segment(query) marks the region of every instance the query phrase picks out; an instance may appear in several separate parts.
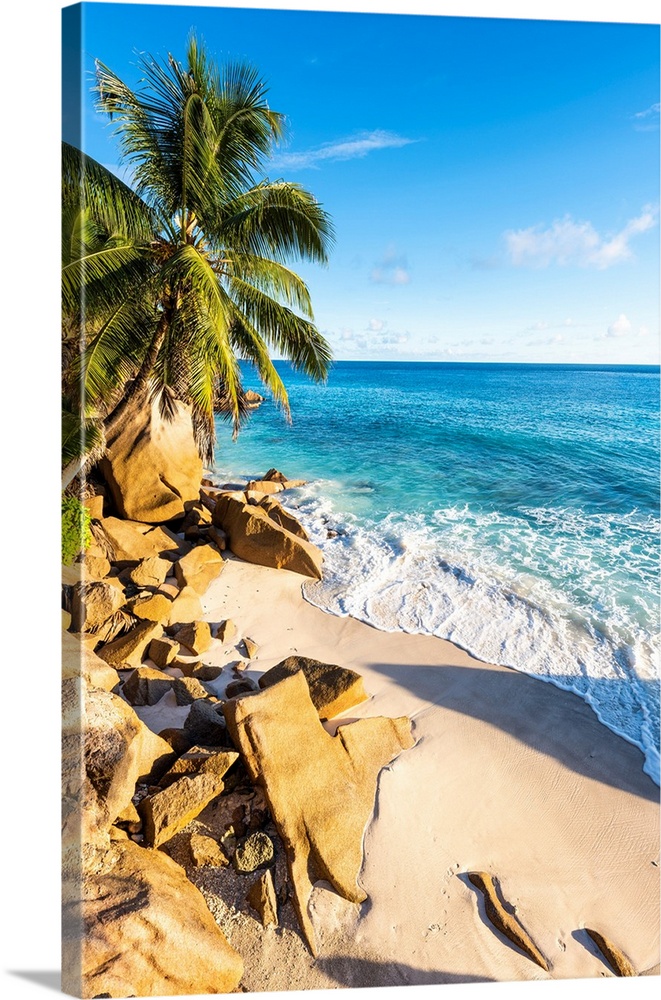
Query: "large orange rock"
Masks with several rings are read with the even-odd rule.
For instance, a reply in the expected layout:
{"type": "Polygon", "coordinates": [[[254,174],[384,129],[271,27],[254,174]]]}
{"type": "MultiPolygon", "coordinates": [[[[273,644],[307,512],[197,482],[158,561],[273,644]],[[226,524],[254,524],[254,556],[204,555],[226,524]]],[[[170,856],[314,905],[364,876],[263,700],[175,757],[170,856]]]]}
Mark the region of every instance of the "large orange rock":
{"type": "Polygon", "coordinates": [[[230,548],[241,559],[264,566],[287,569],[320,580],[322,573],[322,555],[319,549],[307,540],[294,534],[273,520],[264,508],[246,503],[237,496],[229,494],[219,494],[213,514],[213,523],[227,533],[230,548]]]}
{"type": "Polygon", "coordinates": [[[137,782],[160,777],[173,762],[175,756],[169,744],[150,730],[138,717],[134,710],[121,697],[105,691],[90,688],[85,692],[82,723],[83,741],[83,765],[87,777],[104,803],[111,823],[131,802],[137,782]]]}
{"type": "Polygon", "coordinates": [[[293,655],[283,660],[267,671],[259,679],[259,687],[265,689],[298,671],[302,671],[308,684],[311,699],[321,719],[329,719],[366,700],[368,696],[364,688],[362,677],[354,671],[334,664],[328,664],[300,655],[293,655]]]}
{"type": "Polygon", "coordinates": [[[173,400],[174,417],[170,420],[162,419],[159,410],[159,402],[156,398],[151,404],[142,405],[130,404],[121,425],[107,441],[106,450],[100,466],[120,515],[124,518],[153,523],[167,521],[185,514],[185,503],[198,500],[203,467],[194,440],[190,407],[173,400]]]}
{"type": "Polygon", "coordinates": [[[120,678],[116,670],[98,656],[81,642],[80,638],[68,632],[62,632],[62,680],[75,678],[89,686],[111,691],[119,690],[120,678]]]}
{"type": "Polygon", "coordinates": [[[164,553],[172,553],[174,558],[178,558],[190,550],[190,544],[177,536],[165,526],[159,525],[155,527],[145,522],[126,520],[109,516],[99,523],[99,529],[104,535],[112,554],[112,559],[118,566],[135,567],[144,560],[160,556],[164,553]]]}
{"type": "Polygon", "coordinates": [[[139,667],[153,638],[162,636],[163,629],[160,623],[147,620],[141,622],[126,633],[106,644],[99,649],[98,656],[104,661],[119,670],[139,667]]]}
{"type": "Polygon", "coordinates": [[[243,960],[230,945],[211,914],[200,891],[187,879],[184,870],[161,851],[143,848],[130,841],[117,841],[85,872],[80,898],[65,905],[63,924],[63,987],[76,996],[87,998],[98,997],[162,996],[229,993],[236,989],[243,973],[243,960]]]}
{"type": "Polygon", "coordinates": [[[309,540],[309,536],[303,527],[294,516],[287,511],[272,497],[266,496],[260,501],[259,506],[266,510],[270,518],[282,527],[294,534],[306,540],[309,540]]]}
{"type": "Polygon", "coordinates": [[[174,564],[174,574],[180,587],[191,586],[198,594],[203,595],[212,581],[219,575],[223,568],[223,559],[219,552],[214,546],[203,544],[193,548],[174,564]]]}
{"type": "Polygon", "coordinates": [[[361,902],[367,897],[357,880],[363,858],[363,833],[373,810],[379,771],[414,742],[409,718],[370,718],[340,727],[332,738],[321,724],[302,671],[298,671],[264,691],[225,702],[223,710],[234,744],[239,748],[251,778],[263,787],[273,819],[284,844],[293,890],[293,900],[301,928],[313,954],[315,950],[314,930],[306,906],[315,880],[329,881],[340,895],[353,902],[361,902]]]}
{"type": "Polygon", "coordinates": [[[78,582],[73,588],[71,612],[72,616],[72,627],[75,632],[95,632],[125,604],[126,599],[122,590],[105,581],[78,582]]]}
{"type": "Polygon", "coordinates": [[[139,811],[143,820],[145,841],[149,846],[158,847],[169,840],[201,812],[207,805],[221,794],[224,788],[223,777],[238,757],[236,753],[228,751],[219,751],[209,754],[188,753],[182,765],[164,776],[165,788],[141,800],[139,811]]]}

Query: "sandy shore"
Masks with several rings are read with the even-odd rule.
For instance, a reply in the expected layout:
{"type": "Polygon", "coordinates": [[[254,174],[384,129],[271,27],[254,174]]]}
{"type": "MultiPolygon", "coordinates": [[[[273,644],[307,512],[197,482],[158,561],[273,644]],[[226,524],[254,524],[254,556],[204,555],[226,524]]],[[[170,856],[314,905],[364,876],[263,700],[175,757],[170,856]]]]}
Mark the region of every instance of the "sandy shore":
{"type": "MultiPolygon", "coordinates": [[[[251,991],[390,985],[612,977],[583,928],[591,926],[620,946],[640,974],[659,974],[659,788],[643,773],[641,752],[600,725],[590,708],[577,697],[509,669],[478,661],[441,638],[380,632],[358,621],[329,616],[303,601],[300,575],[246,564],[231,557],[202,602],[209,622],[233,618],[241,636],[250,636],[260,646],[246,676],[257,676],[292,652],[351,667],[363,675],[370,699],[328,727],[357,717],[410,715],[417,743],[380,774],[374,817],[366,829],[361,882],[369,897],[360,907],[342,900],[324,884],[317,884],[309,905],[320,946],[316,961],[307,952],[290,913],[280,928],[264,930],[248,913],[233,910],[230,891],[199,872],[193,876],[245,963],[244,989],[251,991]],[[463,873],[473,870],[488,871],[497,877],[504,895],[551,966],[546,974],[486,922],[482,898],[463,873]]],[[[152,729],[181,724],[185,712],[169,693],[157,706],[137,710],[152,729]]],[[[236,646],[215,644],[203,659],[220,664],[239,658],[236,646]]],[[[227,669],[215,684],[220,695],[230,677],[227,669]]]]}

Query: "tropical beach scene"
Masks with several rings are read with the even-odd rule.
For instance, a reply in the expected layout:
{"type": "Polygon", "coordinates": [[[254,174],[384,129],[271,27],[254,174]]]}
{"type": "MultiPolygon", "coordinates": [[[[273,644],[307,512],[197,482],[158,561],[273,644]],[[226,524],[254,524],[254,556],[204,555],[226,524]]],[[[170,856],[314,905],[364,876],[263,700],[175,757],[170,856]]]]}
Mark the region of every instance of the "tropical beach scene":
{"type": "Polygon", "coordinates": [[[659,26],[651,24],[149,4],[82,3],[62,10],[62,990],[77,997],[178,996],[472,984],[487,998],[496,984],[644,980],[659,976],[659,589],[659,26]]]}

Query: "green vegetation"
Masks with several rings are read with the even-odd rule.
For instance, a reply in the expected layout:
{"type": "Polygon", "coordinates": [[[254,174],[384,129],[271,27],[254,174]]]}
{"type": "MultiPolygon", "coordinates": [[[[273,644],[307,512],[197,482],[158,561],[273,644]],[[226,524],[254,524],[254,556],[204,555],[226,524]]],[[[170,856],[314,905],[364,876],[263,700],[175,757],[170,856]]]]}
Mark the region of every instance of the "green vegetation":
{"type": "Polygon", "coordinates": [[[326,263],[334,235],[329,217],[312,195],[296,184],[257,178],[283,131],[283,116],[268,107],[265,85],[250,66],[235,63],[218,70],[194,37],[188,43],[185,66],[171,56],[163,62],[143,57],[143,86],[134,92],[105,66],[97,65],[97,107],[113,121],[121,158],[132,179],[131,188],[98,163],[67,144],[63,148],[63,305],[64,463],[74,475],[82,458],[103,454],[105,434],[118,424],[130,400],[157,396],[162,414],[167,417],[176,398],[191,405],[198,449],[204,461],[211,461],[215,439],[214,413],[221,412],[232,421],[236,433],[246,413],[238,360],[250,361],[264,384],[289,417],[287,392],[269,355],[273,349],[317,381],[326,378],[331,359],[330,347],[315,326],[308,288],[289,265],[294,259],[326,263]]]}
{"type": "Polygon", "coordinates": [[[89,510],[83,505],[77,497],[62,494],[62,514],[61,533],[62,561],[63,565],[70,565],[78,553],[83,552],[87,549],[92,539],[90,524],[91,519],[89,510]]]}

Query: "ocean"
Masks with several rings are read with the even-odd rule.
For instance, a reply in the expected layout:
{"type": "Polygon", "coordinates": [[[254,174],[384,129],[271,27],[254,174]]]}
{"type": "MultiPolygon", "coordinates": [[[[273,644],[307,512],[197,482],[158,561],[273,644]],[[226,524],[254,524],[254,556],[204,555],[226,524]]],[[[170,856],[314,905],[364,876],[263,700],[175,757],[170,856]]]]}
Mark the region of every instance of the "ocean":
{"type": "MultiPolygon", "coordinates": [[[[306,600],[332,614],[355,617],[383,630],[430,634],[446,638],[483,660],[508,666],[576,693],[591,706],[602,723],[643,750],[645,772],[659,784],[659,368],[651,367],[380,362],[335,362],[326,385],[315,385],[284,362],[276,363],[289,392],[293,421],[290,426],[269,398],[252,415],[234,443],[228,425],[219,419],[215,474],[219,484],[261,477],[271,466],[308,483],[279,497],[298,517],[324,555],[324,580],[302,585],[306,600]]],[[[246,375],[245,386],[262,391],[255,376],[246,375]]]]}

